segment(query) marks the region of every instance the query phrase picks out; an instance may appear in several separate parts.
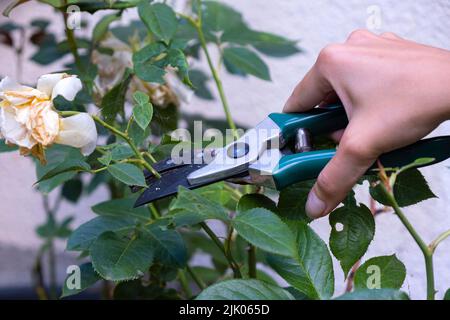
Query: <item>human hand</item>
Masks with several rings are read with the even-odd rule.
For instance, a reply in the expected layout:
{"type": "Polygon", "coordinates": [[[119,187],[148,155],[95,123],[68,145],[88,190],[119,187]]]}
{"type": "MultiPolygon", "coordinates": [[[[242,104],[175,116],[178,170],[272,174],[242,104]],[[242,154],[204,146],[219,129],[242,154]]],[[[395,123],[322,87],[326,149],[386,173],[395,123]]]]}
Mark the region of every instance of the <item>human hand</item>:
{"type": "Polygon", "coordinates": [[[364,30],[359,30],[352,33],[345,43],[329,45],[322,50],[315,64],[295,89],[284,108],[284,112],[305,112],[320,104],[326,104],[338,99],[342,101],[349,119],[349,124],[345,131],[334,133],[334,138],[340,142],[336,155],[323,170],[309,195],[306,207],[307,214],[314,219],[327,215],[343,200],[359,179],[373,164],[380,155],[416,142],[431,132],[442,122],[450,118],[450,52],[405,40],[391,33],[386,33],[379,36],[364,30]]]}

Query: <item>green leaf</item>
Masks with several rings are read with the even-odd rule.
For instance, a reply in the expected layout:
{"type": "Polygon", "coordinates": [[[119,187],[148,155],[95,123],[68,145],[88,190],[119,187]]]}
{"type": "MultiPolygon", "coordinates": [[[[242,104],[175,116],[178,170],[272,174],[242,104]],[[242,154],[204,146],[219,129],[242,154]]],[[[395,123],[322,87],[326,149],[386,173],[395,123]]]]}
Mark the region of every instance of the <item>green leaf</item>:
{"type": "Polygon", "coordinates": [[[444,300],[450,300],[450,289],[448,289],[445,294],[444,297],[443,301],[444,300]]]}
{"type": "Polygon", "coordinates": [[[93,219],[83,224],[74,231],[70,236],[67,242],[67,251],[80,251],[89,250],[93,242],[103,233],[107,231],[113,231],[118,232],[125,231],[129,231],[135,228],[136,223],[135,219],[128,217],[122,217],[118,218],[110,217],[105,217],[101,216],[93,219]]]}
{"type": "Polygon", "coordinates": [[[222,3],[215,1],[202,1],[203,8],[202,9],[202,17],[203,27],[207,33],[215,32],[220,32],[228,30],[233,27],[237,24],[242,24],[242,15],[238,12],[232,8],[222,3]]]}
{"type": "Polygon", "coordinates": [[[113,22],[119,19],[120,19],[120,15],[115,13],[116,14],[112,14],[104,16],[96,25],[93,31],[92,38],[92,44],[94,45],[101,41],[105,36],[108,31],[109,25],[113,22]]]}
{"type": "Polygon", "coordinates": [[[127,144],[120,144],[116,146],[111,150],[111,152],[112,160],[117,161],[127,159],[134,155],[134,153],[130,146],[127,144]]]}
{"type": "MultiPolygon", "coordinates": [[[[36,161],[36,171],[37,179],[40,180],[50,172],[56,169],[57,170],[64,168],[68,164],[72,164],[78,161],[84,166],[83,161],[84,158],[78,149],[66,146],[58,145],[54,145],[46,151],[47,164],[44,166],[36,161]]],[[[76,171],[69,170],[68,172],[58,174],[49,179],[40,182],[38,186],[39,191],[45,194],[47,194],[63,183],[71,179],[76,175],[76,171]]]]}
{"type": "Polygon", "coordinates": [[[63,197],[73,203],[76,203],[79,199],[82,193],[83,189],[83,185],[81,179],[77,178],[78,179],[72,179],[64,183],[62,190],[62,193],[63,197]]]}
{"type": "Polygon", "coordinates": [[[177,31],[178,21],[174,12],[171,7],[165,4],[160,3],[156,3],[151,5],[147,1],[143,1],[139,4],[138,9],[139,15],[141,19],[146,25],[149,30],[159,39],[166,43],[168,45],[170,41],[173,37],[177,31]]]}
{"type": "Polygon", "coordinates": [[[67,173],[72,173],[74,174],[79,172],[88,171],[90,170],[90,165],[83,160],[77,159],[69,159],[61,163],[51,170],[47,171],[44,175],[40,177],[36,184],[38,184],[46,180],[48,180],[62,174],[67,173]]]}
{"type": "Polygon", "coordinates": [[[408,295],[404,292],[392,289],[364,289],[362,290],[358,290],[348,293],[347,293],[335,299],[337,300],[409,300],[408,295]]]}
{"type": "Polygon", "coordinates": [[[154,250],[155,260],[165,265],[178,267],[183,269],[186,265],[187,259],[187,249],[183,239],[179,233],[175,230],[165,228],[157,223],[155,223],[147,226],[143,229],[147,238],[150,240],[150,244],[154,250]]]}
{"type": "Polygon", "coordinates": [[[125,163],[118,163],[108,167],[107,171],[115,178],[124,183],[128,185],[135,186],[139,186],[146,187],[145,178],[142,171],[137,167],[131,164],[125,163]]]}
{"type": "Polygon", "coordinates": [[[240,236],[257,247],[265,251],[285,256],[296,256],[295,243],[295,239],[289,228],[276,214],[266,209],[261,208],[257,208],[244,212],[240,212],[234,220],[232,220],[232,224],[240,236]]]}
{"type": "Polygon", "coordinates": [[[255,53],[246,48],[242,47],[229,47],[224,49],[223,56],[226,62],[232,65],[241,71],[255,76],[261,79],[271,81],[270,72],[267,66],[261,58],[255,53]]]}
{"type": "Polygon", "coordinates": [[[69,275],[65,279],[61,297],[62,298],[78,294],[95,284],[98,281],[102,279],[95,271],[91,263],[86,263],[79,266],[80,270],[80,284],[79,288],[72,288],[72,286],[76,286],[76,283],[71,283],[74,274],[69,275]],[[71,289],[68,289],[70,285],[71,289]]]}
{"type": "Polygon", "coordinates": [[[196,70],[198,69],[192,70],[193,69],[189,70],[189,76],[193,85],[194,89],[194,92],[197,97],[207,100],[213,100],[214,98],[210,90],[207,85],[208,82],[210,78],[203,72],[200,70],[196,70]]]}
{"type": "Polygon", "coordinates": [[[195,300],[294,300],[291,294],[279,287],[256,280],[228,280],[216,284],[205,289],[195,300]]]}
{"type": "Polygon", "coordinates": [[[280,196],[278,204],[278,210],[279,214],[283,219],[292,220],[297,220],[304,221],[308,223],[312,220],[306,215],[305,207],[308,195],[315,182],[316,181],[306,181],[304,182],[298,183],[284,189],[280,192],[280,196]]]}
{"type": "Polygon", "coordinates": [[[181,49],[171,49],[167,52],[167,56],[166,58],[167,64],[175,68],[177,68],[178,73],[185,84],[186,84],[192,87],[193,85],[190,80],[189,77],[188,67],[189,68],[188,62],[186,56],[181,49]]]}
{"type": "Polygon", "coordinates": [[[128,89],[129,84],[132,78],[132,72],[127,68],[124,74],[120,83],[110,90],[103,98],[101,104],[101,112],[106,122],[110,123],[114,121],[119,113],[123,117],[124,113],[125,96],[128,89]]]}
{"type": "Polygon", "coordinates": [[[396,200],[400,207],[405,207],[416,204],[425,200],[433,198],[436,198],[436,196],[430,189],[427,182],[424,177],[419,170],[415,169],[411,169],[401,173],[397,176],[396,182],[394,186],[394,195],[396,200]]]}
{"type": "Polygon", "coordinates": [[[264,208],[268,210],[273,212],[277,212],[277,207],[274,201],[267,197],[261,194],[247,194],[240,198],[240,199],[237,206],[237,211],[240,212],[244,212],[252,209],[259,208],[264,208]]]}
{"type": "Polygon", "coordinates": [[[301,221],[291,222],[291,229],[295,232],[298,255],[293,258],[284,257],[271,254],[267,256],[267,262],[273,269],[291,285],[311,299],[328,299],[334,294],[334,276],[332,260],[328,248],[322,239],[304,222],[301,221]]]}
{"type": "Polygon", "coordinates": [[[430,165],[437,160],[434,158],[418,158],[420,159],[416,159],[414,162],[399,169],[399,173],[404,172],[410,169],[423,167],[426,166],[430,165]]]}
{"type": "Polygon", "coordinates": [[[371,258],[358,268],[355,276],[354,283],[356,289],[400,289],[406,277],[406,269],[403,263],[394,255],[390,256],[383,256],[371,258]]]}
{"type": "Polygon", "coordinates": [[[153,105],[149,102],[149,98],[144,92],[136,91],[133,96],[137,104],[133,109],[133,115],[135,120],[142,129],[142,130],[146,130],[150,123],[153,115],[153,105]]]}
{"type": "Polygon", "coordinates": [[[1,139],[0,140],[0,153],[4,153],[8,152],[17,151],[18,149],[18,147],[14,146],[8,146],[5,142],[5,140],[1,139]]]}
{"type": "Polygon", "coordinates": [[[229,220],[228,214],[224,207],[218,203],[203,196],[198,192],[189,190],[180,186],[177,198],[171,203],[170,209],[174,215],[174,219],[173,221],[176,226],[194,225],[209,219],[215,219],[225,221],[229,220]]]}
{"type": "Polygon", "coordinates": [[[150,97],[145,93],[141,91],[137,91],[133,93],[133,98],[137,104],[145,104],[150,102],[150,97]]]}
{"type": "Polygon", "coordinates": [[[149,268],[153,262],[154,254],[154,249],[150,246],[147,238],[140,235],[135,235],[131,237],[122,236],[112,232],[105,232],[97,238],[97,239],[92,245],[90,252],[94,269],[106,280],[119,281],[132,280],[141,277],[149,268]]]}
{"type": "Polygon", "coordinates": [[[160,43],[153,43],[146,46],[140,50],[133,54],[133,60],[134,70],[137,76],[141,79],[147,82],[153,82],[163,84],[164,82],[164,76],[166,72],[163,67],[155,64],[158,57],[159,56],[166,51],[166,47],[160,43]]]}
{"type": "Polygon", "coordinates": [[[371,212],[365,205],[361,204],[360,206],[345,206],[337,209],[330,214],[329,220],[332,230],[330,236],[330,248],[334,256],[339,260],[345,275],[346,276],[355,263],[363,256],[374,236],[375,230],[375,225],[374,218],[371,212]]]}
{"type": "Polygon", "coordinates": [[[266,32],[261,32],[252,30],[245,24],[237,24],[232,28],[223,33],[221,40],[223,42],[228,42],[243,45],[251,45],[260,52],[270,56],[279,58],[286,57],[299,53],[300,51],[295,41],[290,40],[278,35],[266,32]]]}
{"type": "Polygon", "coordinates": [[[150,215],[146,207],[142,207],[138,208],[134,208],[134,204],[136,199],[134,198],[130,198],[116,199],[107,201],[97,204],[92,207],[93,212],[101,216],[118,217],[131,217],[146,221],[150,220],[150,215]]]}

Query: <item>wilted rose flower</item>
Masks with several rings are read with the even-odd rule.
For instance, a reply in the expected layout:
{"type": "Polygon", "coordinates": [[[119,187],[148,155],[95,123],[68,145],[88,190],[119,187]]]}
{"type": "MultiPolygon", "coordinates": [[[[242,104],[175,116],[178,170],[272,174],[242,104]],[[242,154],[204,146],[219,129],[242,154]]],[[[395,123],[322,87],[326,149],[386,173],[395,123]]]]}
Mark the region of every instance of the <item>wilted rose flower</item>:
{"type": "Polygon", "coordinates": [[[45,161],[44,149],[54,143],[64,144],[80,148],[83,154],[87,155],[93,152],[96,146],[97,134],[94,120],[87,114],[81,114],[62,119],[53,106],[53,99],[60,95],[69,101],[73,101],[78,92],[83,88],[81,82],[77,77],[63,73],[43,75],[39,78],[36,89],[18,84],[7,76],[0,83],[0,134],[8,144],[19,146],[21,154],[32,154],[43,162],[45,161]]]}

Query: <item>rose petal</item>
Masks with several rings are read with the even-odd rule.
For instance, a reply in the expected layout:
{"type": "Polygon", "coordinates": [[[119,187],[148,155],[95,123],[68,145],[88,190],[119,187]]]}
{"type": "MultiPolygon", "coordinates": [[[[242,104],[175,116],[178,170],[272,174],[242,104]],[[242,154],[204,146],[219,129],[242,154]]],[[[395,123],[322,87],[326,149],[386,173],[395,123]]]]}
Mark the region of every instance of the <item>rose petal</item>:
{"type": "Polygon", "coordinates": [[[45,98],[45,94],[43,94],[39,91],[30,87],[21,85],[15,81],[8,77],[5,77],[0,83],[0,99],[5,100],[14,105],[21,105],[28,102],[35,97],[41,98],[45,98]]]}
{"type": "Polygon", "coordinates": [[[82,84],[80,80],[75,76],[72,76],[65,78],[57,82],[53,89],[51,97],[52,100],[56,98],[56,97],[60,95],[64,97],[65,99],[69,101],[73,101],[78,92],[82,90],[82,84]]]}
{"type": "Polygon", "coordinates": [[[37,143],[31,136],[25,125],[20,123],[16,121],[15,116],[15,110],[11,107],[0,107],[0,128],[1,134],[7,142],[26,148],[30,149],[37,143]]]}
{"type": "Polygon", "coordinates": [[[67,118],[61,119],[60,126],[60,131],[58,136],[55,141],[56,143],[61,144],[68,145],[76,148],[80,148],[83,155],[89,155],[95,150],[97,142],[97,132],[96,128],[95,123],[91,116],[86,113],[81,113],[67,118]]]}
{"type": "Polygon", "coordinates": [[[56,84],[65,77],[68,75],[64,73],[56,73],[54,74],[49,74],[43,75],[38,79],[37,86],[37,90],[46,93],[48,97],[51,97],[52,95],[53,90],[56,84]]]}

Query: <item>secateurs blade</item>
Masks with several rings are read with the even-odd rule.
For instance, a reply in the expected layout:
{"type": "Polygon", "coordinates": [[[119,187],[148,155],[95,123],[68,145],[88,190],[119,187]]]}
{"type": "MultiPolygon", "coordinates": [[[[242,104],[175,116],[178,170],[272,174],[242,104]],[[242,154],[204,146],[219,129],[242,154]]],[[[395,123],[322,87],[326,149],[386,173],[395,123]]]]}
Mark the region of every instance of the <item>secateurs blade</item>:
{"type": "MultiPolygon", "coordinates": [[[[155,170],[161,174],[161,178],[157,179],[150,172],[145,172],[148,186],[137,200],[136,206],[141,206],[166,197],[176,194],[179,186],[194,189],[224,180],[236,183],[243,183],[264,186],[279,190],[298,182],[317,178],[319,174],[336,153],[336,149],[326,150],[313,150],[312,142],[316,136],[327,134],[344,128],[349,124],[343,105],[337,104],[322,108],[316,108],[306,113],[290,114],[272,114],[236,141],[223,148],[215,149],[206,156],[205,150],[193,153],[189,161],[180,162],[173,159],[167,159],[154,165],[155,170]],[[287,151],[286,145],[295,140],[295,153],[287,151]]],[[[379,160],[386,167],[401,167],[409,164],[420,158],[433,158],[434,162],[427,162],[427,166],[446,160],[450,157],[450,136],[444,136],[422,140],[412,145],[382,155],[379,160]]]]}

